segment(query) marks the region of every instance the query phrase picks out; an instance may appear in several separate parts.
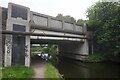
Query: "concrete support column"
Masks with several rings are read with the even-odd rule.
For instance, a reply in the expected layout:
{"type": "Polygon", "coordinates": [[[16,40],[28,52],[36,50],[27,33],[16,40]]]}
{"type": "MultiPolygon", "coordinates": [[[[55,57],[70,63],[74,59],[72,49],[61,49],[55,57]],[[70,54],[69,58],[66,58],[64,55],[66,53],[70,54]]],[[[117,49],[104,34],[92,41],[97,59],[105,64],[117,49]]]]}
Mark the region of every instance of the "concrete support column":
{"type": "MultiPolygon", "coordinates": [[[[0,67],[2,67],[2,32],[1,34],[2,30],[2,8],[0,6],[0,67]]],[[[1,70],[0,72],[1,74],[1,70]]],[[[0,74],[0,76],[1,76],[1,75],[0,74]]]]}
{"type": "MultiPolygon", "coordinates": [[[[59,44],[59,47],[60,55],[71,58],[76,59],[81,59],[80,55],[81,56],[85,56],[89,54],[89,50],[88,46],[89,48],[88,44],[88,40],[86,39],[84,39],[84,42],[72,42],[68,43],[70,42],[66,43],[59,44]]],[[[84,24],[83,32],[86,32],[87,30],[86,24],[85,26],[84,24]]],[[[86,35],[85,36],[86,38],[86,35]]]]}
{"type": "MultiPolygon", "coordinates": [[[[89,48],[88,41],[87,39],[84,39],[84,42],[81,46],[81,53],[85,54],[83,55],[88,55],[89,54],[89,50],[88,46],[89,48]]],[[[84,22],[83,31],[84,32],[87,34],[87,27],[85,23],[84,22]]],[[[86,35],[83,36],[88,37],[86,35]]]]}
{"type": "MultiPolygon", "coordinates": [[[[30,64],[30,36],[18,35],[6,35],[5,46],[5,64],[4,64],[5,66],[18,65],[22,65],[29,66],[30,64]]],[[[29,24],[30,18],[30,9],[26,7],[11,3],[9,3],[8,6],[8,14],[7,23],[6,30],[13,31],[17,31],[28,32],[30,31],[29,27],[30,28],[29,24]]]]}
{"type": "Polygon", "coordinates": [[[90,54],[89,53],[88,44],[88,40],[85,39],[84,42],[85,43],[83,43],[79,46],[81,54],[86,55],[90,54]]]}

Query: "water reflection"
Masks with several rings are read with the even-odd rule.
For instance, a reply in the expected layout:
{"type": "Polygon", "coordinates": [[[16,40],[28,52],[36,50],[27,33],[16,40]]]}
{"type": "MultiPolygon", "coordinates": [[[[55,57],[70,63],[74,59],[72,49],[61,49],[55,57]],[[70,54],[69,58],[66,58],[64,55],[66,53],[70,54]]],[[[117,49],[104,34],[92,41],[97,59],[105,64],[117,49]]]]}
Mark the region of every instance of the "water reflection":
{"type": "Polygon", "coordinates": [[[57,66],[58,69],[61,74],[64,74],[64,77],[67,78],[120,78],[120,64],[118,63],[83,63],[76,61],[65,59],[61,58],[60,57],[59,62],[57,66]]]}

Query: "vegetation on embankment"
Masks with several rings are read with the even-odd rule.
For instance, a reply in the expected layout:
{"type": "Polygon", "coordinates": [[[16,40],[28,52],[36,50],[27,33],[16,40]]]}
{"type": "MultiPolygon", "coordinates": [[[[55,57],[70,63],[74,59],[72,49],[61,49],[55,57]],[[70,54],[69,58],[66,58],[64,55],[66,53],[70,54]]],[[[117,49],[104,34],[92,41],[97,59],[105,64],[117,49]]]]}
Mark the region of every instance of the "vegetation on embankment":
{"type": "Polygon", "coordinates": [[[120,17],[117,16],[120,16],[119,12],[120,10],[119,0],[118,2],[103,2],[99,1],[95,3],[95,4],[88,8],[87,13],[87,19],[88,17],[87,23],[88,29],[91,31],[93,31],[93,37],[92,41],[93,39],[94,49],[94,53],[97,53],[98,52],[103,54],[106,55],[106,59],[114,61],[114,60],[119,61],[120,57],[120,21],[119,23],[120,17]]]}
{"type": "Polygon", "coordinates": [[[88,20],[86,21],[87,25],[89,31],[93,31],[93,37],[92,41],[93,39],[94,49],[94,54],[86,57],[84,60],[86,62],[99,62],[103,61],[116,62],[120,62],[120,40],[119,42],[120,36],[120,22],[119,24],[120,17],[117,16],[120,16],[119,11],[120,11],[120,7],[119,2],[101,2],[99,1],[95,3],[95,4],[88,8],[87,12],[87,16],[88,20]],[[103,53],[100,55],[95,53],[103,53]]]}
{"type": "Polygon", "coordinates": [[[83,62],[101,62],[105,61],[105,57],[101,54],[92,54],[94,55],[85,56],[87,57],[83,58],[83,62]]]}
{"type": "Polygon", "coordinates": [[[104,54],[97,53],[87,56],[85,58],[84,57],[82,61],[85,62],[94,62],[92,63],[101,62],[120,62],[119,58],[120,58],[119,56],[109,55],[109,57],[106,53],[106,55],[104,54]]]}
{"type": "Polygon", "coordinates": [[[44,55],[46,53],[50,55],[54,55],[58,54],[58,52],[57,47],[58,49],[57,45],[53,44],[41,44],[38,46],[32,46],[31,48],[31,52],[33,56],[36,55],[34,52],[42,52],[44,55]]]}
{"type": "Polygon", "coordinates": [[[2,73],[0,71],[0,80],[1,80],[2,76],[2,73]]]}
{"type": "Polygon", "coordinates": [[[62,76],[59,72],[52,64],[48,63],[46,64],[45,77],[46,78],[62,78],[62,76]]]}
{"type": "Polygon", "coordinates": [[[54,45],[50,44],[40,44],[40,45],[36,47],[34,46],[31,47],[31,51],[33,56],[37,54],[33,52],[42,52],[42,54],[47,54],[51,56],[50,60],[49,57],[46,64],[45,74],[45,78],[62,78],[62,77],[57,69],[54,67],[58,62],[57,53],[58,55],[58,49],[57,45],[53,44],[54,45]]]}
{"type": "Polygon", "coordinates": [[[6,67],[2,68],[2,76],[3,80],[5,79],[3,78],[9,78],[7,79],[12,78],[32,78],[33,74],[34,76],[34,71],[31,67],[19,66],[14,66],[10,67],[6,67]]]}

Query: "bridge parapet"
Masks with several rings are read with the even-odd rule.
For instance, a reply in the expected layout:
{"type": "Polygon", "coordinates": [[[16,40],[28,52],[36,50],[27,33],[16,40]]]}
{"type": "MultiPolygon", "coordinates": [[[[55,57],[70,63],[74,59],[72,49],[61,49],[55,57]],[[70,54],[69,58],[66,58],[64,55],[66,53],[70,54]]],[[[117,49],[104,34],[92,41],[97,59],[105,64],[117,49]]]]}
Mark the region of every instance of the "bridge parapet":
{"type": "Polygon", "coordinates": [[[74,23],[63,21],[65,20],[61,20],[54,17],[42,14],[31,11],[31,27],[34,28],[46,30],[55,31],[64,32],[68,33],[81,34],[85,34],[86,32],[84,29],[86,28],[83,28],[87,26],[81,26],[74,23]]]}

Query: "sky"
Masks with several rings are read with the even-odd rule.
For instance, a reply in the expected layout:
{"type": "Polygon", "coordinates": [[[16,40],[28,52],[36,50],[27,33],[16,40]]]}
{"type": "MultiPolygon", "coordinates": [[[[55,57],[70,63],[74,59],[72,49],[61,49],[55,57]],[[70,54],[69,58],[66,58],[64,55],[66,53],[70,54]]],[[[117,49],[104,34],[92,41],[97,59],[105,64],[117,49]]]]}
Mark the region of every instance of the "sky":
{"type": "Polygon", "coordinates": [[[77,20],[80,19],[84,19],[84,20],[88,19],[86,17],[86,13],[87,7],[88,9],[91,5],[96,4],[94,3],[100,0],[0,0],[0,6],[8,8],[6,7],[8,7],[8,3],[10,2],[25,6],[30,8],[31,11],[33,11],[48,15],[52,16],[54,17],[58,15],[56,14],[63,14],[65,17],[65,15],[69,15],[73,17],[77,20]]]}

